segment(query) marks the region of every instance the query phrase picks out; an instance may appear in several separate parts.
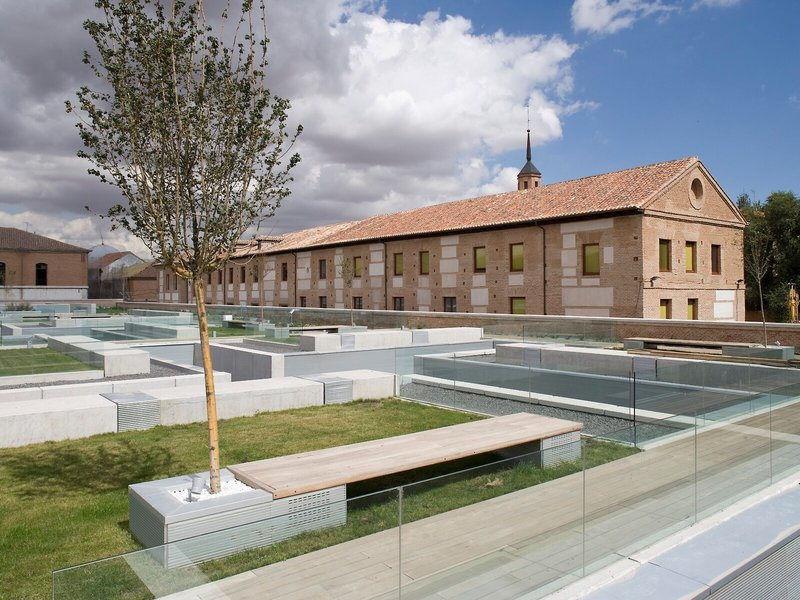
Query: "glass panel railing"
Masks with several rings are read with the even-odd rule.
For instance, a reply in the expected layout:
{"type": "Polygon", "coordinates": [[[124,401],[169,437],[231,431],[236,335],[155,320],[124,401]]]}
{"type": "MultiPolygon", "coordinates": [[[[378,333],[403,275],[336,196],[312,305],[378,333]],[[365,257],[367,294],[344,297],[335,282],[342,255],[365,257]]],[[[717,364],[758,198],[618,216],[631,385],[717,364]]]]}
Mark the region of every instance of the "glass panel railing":
{"type": "MultiPolygon", "coordinates": [[[[369,586],[370,592],[378,588],[378,578],[387,592],[397,589],[399,566],[399,492],[391,489],[292,512],[291,502],[275,500],[284,505],[274,517],[86,564],[59,570],[53,573],[53,600],[85,600],[97,598],[120,598],[126,600],[146,600],[168,596],[174,600],[193,598],[207,585],[219,592],[234,584],[240,592],[261,597],[263,589],[269,589],[272,597],[314,597],[317,593],[339,598],[342,590],[357,590],[359,586],[369,586]],[[365,558],[362,545],[347,544],[366,537],[377,551],[365,558]],[[230,577],[249,571],[248,584],[230,577]],[[301,558],[317,550],[312,564],[301,558]],[[366,567],[374,578],[366,582],[362,575],[366,567]],[[193,590],[184,596],[180,592],[193,590]]],[[[196,525],[207,527],[211,517],[204,513],[196,525]]],[[[180,535],[180,528],[176,527],[172,535],[180,535]]]]}
{"type": "MultiPolygon", "coordinates": [[[[455,473],[403,486],[401,547],[402,569],[407,581],[401,589],[401,597],[515,597],[544,591],[558,582],[573,580],[581,574],[582,549],[580,535],[582,507],[581,445],[577,442],[547,450],[527,453],[455,473]]],[[[464,461],[463,465],[479,462],[486,457],[476,456],[464,461]]]]}

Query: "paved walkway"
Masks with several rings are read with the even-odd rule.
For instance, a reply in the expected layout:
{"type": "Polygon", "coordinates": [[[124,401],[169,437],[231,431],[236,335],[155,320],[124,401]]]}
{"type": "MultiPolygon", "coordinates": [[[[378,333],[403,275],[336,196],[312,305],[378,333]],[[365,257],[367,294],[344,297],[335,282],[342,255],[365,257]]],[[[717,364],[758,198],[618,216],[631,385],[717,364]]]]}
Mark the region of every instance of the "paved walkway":
{"type": "MultiPolygon", "coordinates": [[[[706,429],[697,435],[691,433],[671,443],[590,470],[308,554],[169,596],[170,600],[342,599],[398,599],[398,585],[402,585],[402,599],[473,599],[536,598],[576,580],[593,569],[612,562],[739,499],[797,469],[800,464],[800,404],[744,420],[732,425],[706,429]]],[[[416,501],[412,493],[403,502],[416,501]]]]}

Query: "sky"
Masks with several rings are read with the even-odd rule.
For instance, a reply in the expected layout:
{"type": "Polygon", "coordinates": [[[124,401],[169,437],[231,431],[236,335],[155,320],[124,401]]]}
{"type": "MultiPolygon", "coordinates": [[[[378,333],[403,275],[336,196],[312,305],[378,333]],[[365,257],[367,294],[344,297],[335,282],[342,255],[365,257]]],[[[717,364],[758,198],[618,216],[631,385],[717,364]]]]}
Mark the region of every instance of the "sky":
{"type": "MultiPolygon", "coordinates": [[[[772,191],[787,190],[800,194],[800,52],[797,41],[800,1],[790,0],[271,0],[268,5],[270,69],[267,82],[272,91],[291,100],[290,121],[305,128],[295,147],[303,159],[293,173],[292,194],[256,233],[266,235],[516,189],[516,175],[525,162],[525,136],[530,118],[534,162],[545,184],[697,155],[733,201],[743,192],[762,202],[772,191]]],[[[147,257],[139,241],[96,216],[122,200],[119,191],[86,173],[90,163],[75,156],[81,145],[73,117],[63,107],[81,85],[95,83],[81,56],[92,45],[82,21],[99,17],[91,0],[0,0],[0,222],[0,226],[17,227],[87,248],[102,242],[147,257]]]]}

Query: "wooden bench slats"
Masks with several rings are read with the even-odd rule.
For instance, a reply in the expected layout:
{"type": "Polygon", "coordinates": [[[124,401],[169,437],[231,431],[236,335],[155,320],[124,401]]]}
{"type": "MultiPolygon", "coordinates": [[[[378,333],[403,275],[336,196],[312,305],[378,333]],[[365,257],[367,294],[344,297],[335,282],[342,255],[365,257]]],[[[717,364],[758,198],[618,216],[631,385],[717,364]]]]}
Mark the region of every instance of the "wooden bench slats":
{"type": "Polygon", "coordinates": [[[253,487],[269,491],[277,499],[396,473],[542,440],[550,437],[581,430],[582,424],[528,413],[510,415],[399,436],[240,464],[228,467],[238,479],[253,487]]]}

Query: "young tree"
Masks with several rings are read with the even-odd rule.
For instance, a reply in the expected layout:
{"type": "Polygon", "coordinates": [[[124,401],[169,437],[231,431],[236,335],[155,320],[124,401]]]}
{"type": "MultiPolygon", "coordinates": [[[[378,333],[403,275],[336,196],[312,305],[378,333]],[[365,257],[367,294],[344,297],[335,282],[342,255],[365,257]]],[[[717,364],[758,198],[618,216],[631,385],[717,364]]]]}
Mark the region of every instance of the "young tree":
{"type": "Polygon", "coordinates": [[[765,277],[772,269],[772,249],[773,243],[763,219],[753,217],[748,223],[745,229],[743,254],[745,271],[746,276],[757,284],[758,295],[763,328],[764,346],[768,345],[765,310],[764,305],[764,292],[762,284],[765,277]]]}
{"type": "Polygon", "coordinates": [[[350,298],[350,307],[351,327],[354,326],[354,312],[353,305],[352,290],[354,275],[354,266],[352,258],[348,257],[340,257],[338,268],[340,272],[340,276],[343,281],[345,289],[349,292],[350,298]]]}
{"type": "Polygon", "coordinates": [[[96,47],[96,53],[84,52],[84,61],[99,80],[97,88],[83,87],[77,92],[77,106],[67,101],[67,111],[78,113],[78,127],[85,149],[78,154],[93,163],[88,172],[119,188],[126,203],[114,206],[106,214],[114,227],[121,226],[142,240],[158,261],[191,284],[198,314],[207,400],[211,492],[219,492],[219,451],[214,383],[210,354],[204,283],[207,274],[223,266],[240,238],[250,228],[274,213],[283,198],[288,197],[289,170],[299,162],[299,155],[287,156],[301,128],[291,135],[287,130],[288,100],[273,96],[265,86],[267,59],[265,0],[244,0],[235,8],[229,1],[214,19],[207,19],[203,1],[162,0],[96,0],[103,18],[83,23],[96,47]]]}

